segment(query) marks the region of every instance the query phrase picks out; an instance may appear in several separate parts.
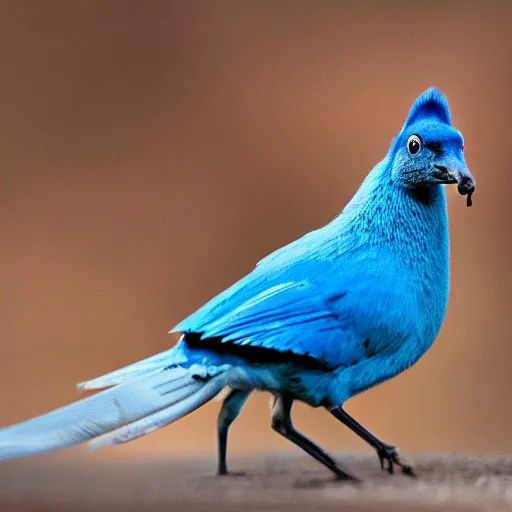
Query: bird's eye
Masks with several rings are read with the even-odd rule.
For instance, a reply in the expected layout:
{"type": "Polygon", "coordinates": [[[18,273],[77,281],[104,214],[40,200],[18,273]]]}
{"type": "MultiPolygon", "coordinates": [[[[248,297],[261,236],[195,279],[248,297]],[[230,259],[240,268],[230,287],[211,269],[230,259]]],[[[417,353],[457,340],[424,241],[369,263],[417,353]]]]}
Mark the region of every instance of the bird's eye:
{"type": "Polygon", "coordinates": [[[407,143],[407,149],[410,154],[413,155],[417,154],[422,149],[423,145],[422,141],[420,137],[416,135],[411,135],[408,140],[407,143]]]}

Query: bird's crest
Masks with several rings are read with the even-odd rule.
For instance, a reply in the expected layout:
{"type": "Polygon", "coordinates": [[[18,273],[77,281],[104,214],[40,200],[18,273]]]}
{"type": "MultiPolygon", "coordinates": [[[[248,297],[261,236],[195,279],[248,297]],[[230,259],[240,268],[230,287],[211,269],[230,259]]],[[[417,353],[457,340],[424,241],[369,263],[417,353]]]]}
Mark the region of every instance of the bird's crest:
{"type": "Polygon", "coordinates": [[[401,130],[391,143],[390,152],[393,153],[401,142],[402,137],[409,127],[419,122],[436,120],[441,123],[451,125],[451,117],[447,99],[436,87],[431,87],[417,97],[410,110],[407,118],[401,130]]]}
{"type": "Polygon", "coordinates": [[[437,118],[440,122],[451,125],[451,117],[447,100],[446,97],[437,89],[433,87],[428,89],[417,98],[412,106],[404,126],[405,127],[425,118],[437,118]]]}

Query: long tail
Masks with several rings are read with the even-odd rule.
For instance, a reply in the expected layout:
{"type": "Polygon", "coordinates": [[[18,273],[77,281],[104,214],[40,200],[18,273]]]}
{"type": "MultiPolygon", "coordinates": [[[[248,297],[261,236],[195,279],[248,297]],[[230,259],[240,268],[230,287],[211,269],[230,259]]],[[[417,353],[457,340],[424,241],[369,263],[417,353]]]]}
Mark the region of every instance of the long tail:
{"type": "MultiPolygon", "coordinates": [[[[191,412],[210,400],[226,386],[225,374],[220,374],[208,380],[197,379],[185,368],[177,367],[157,370],[153,367],[147,372],[133,372],[138,376],[131,381],[126,373],[122,375],[121,384],[43,415],[0,430],[0,459],[14,458],[36,454],[72,446],[105,434],[107,435],[97,440],[95,448],[127,441],[142,436],[178,419],[191,412]]],[[[116,379],[112,379],[107,385],[113,385],[116,379]]]]}
{"type": "Polygon", "coordinates": [[[92,390],[101,389],[121,384],[129,380],[133,380],[134,378],[160,371],[164,368],[168,366],[170,361],[172,361],[175,347],[147,358],[128,365],[94,379],[77,384],[77,388],[85,390],[92,390]]]}

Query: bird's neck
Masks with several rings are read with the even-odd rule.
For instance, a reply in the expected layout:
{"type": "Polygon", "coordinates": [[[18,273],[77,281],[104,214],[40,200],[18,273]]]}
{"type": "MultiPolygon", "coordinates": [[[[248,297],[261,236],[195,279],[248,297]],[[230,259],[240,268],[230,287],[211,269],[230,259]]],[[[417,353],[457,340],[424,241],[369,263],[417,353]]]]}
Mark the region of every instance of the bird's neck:
{"type": "Polygon", "coordinates": [[[436,264],[448,266],[448,255],[449,247],[447,209],[444,187],[439,185],[414,189],[408,189],[391,179],[390,167],[385,159],[373,169],[342,213],[343,223],[352,233],[356,234],[355,244],[387,246],[392,249],[397,249],[410,264],[418,263],[427,258],[436,259],[436,264]]]}

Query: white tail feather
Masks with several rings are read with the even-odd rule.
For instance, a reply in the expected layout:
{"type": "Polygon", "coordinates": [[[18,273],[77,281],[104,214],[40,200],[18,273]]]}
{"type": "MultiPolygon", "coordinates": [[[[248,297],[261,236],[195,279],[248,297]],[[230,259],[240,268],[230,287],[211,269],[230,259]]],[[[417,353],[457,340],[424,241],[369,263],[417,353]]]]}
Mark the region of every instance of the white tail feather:
{"type": "Polygon", "coordinates": [[[210,383],[194,379],[184,368],[172,368],[138,378],[68,405],[46,414],[0,430],[0,459],[25,456],[67,447],[78,444],[137,421],[193,395],[210,383]]]}
{"type": "Polygon", "coordinates": [[[173,405],[154,413],[139,420],[124,426],[90,441],[88,446],[93,450],[97,450],[110,446],[125,443],[144,436],[157,430],[175,421],[192,412],[216,396],[222,390],[225,385],[225,380],[221,374],[208,382],[198,390],[184,399],[179,401],[173,405]]]}
{"type": "Polygon", "coordinates": [[[77,384],[77,388],[87,390],[92,390],[101,389],[121,384],[136,377],[160,371],[168,365],[172,358],[171,353],[174,349],[174,347],[170,349],[108,373],[99,377],[77,384]]]}

